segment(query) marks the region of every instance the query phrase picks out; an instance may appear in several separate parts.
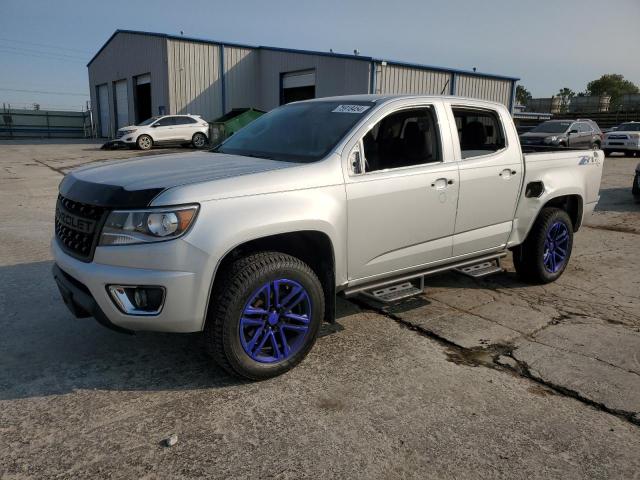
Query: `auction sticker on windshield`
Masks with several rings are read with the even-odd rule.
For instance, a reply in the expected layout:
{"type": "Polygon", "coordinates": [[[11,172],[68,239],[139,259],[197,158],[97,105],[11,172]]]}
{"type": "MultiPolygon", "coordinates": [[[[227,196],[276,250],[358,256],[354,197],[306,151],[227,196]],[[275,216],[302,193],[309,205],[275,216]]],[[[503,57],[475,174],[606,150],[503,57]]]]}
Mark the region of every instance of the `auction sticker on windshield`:
{"type": "Polygon", "coordinates": [[[354,113],[359,114],[365,111],[370,108],[370,106],[358,105],[339,105],[331,112],[336,113],[354,113]]]}

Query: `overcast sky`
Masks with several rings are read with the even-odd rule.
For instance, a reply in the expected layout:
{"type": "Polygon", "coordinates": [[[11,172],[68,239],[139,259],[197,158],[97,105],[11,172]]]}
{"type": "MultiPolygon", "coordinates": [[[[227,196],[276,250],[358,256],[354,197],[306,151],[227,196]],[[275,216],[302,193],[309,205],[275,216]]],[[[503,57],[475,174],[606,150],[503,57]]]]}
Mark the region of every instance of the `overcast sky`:
{"type": "Polygon", "coordinates": [[[464,69],[476,68],[480,71],[518,77],[534,96],[549,96],[566,86],[578,92],[584,90],[587,82],[605,73],[619,73],[640,85],[640,61],[636,59],[640,38],[640,0],[439,0],[379,0],[337,1],[271,0],[267,1],[159,0],[153,1],[121,0],[0,0],[0,101],[19,106],[36,102],[46,106],[79,108],[88,98],[87,62],[117,28],[178,34],[243,43],[349,53],[357,48],[362,55],[464,69]]]}

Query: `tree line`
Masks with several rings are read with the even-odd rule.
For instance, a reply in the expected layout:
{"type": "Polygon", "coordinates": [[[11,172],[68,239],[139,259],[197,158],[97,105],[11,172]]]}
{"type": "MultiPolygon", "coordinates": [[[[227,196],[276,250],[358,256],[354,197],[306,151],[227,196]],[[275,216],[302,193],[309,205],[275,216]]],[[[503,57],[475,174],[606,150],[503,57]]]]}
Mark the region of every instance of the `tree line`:
{"type": "MultiPolygon", "coordinates": [[[[583,96],[611,96],[610,107],[614,109],[620,106],[623,95],[640,93],[640,88],[632,82],[626,79],[620,74],[606,74],[597,79],[589,82],[586,87],[585,91],[577,93],[567,87],[561,88],[555,96],[560,98],[560,107],[561,111],[566,111],[572,98],[583,96]]],[[[532,99],[531,93],[522,85],[518,85],[516,89],[516,100],[518,104],[527,105],[528,101],[532,99]]]]}

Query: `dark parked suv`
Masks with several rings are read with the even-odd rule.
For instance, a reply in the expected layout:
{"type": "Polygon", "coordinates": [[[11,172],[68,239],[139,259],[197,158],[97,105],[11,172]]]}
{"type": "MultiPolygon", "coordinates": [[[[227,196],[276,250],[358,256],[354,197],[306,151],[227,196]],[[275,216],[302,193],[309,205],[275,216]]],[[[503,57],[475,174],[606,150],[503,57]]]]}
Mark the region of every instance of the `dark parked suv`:
{"type": "Polygon", "coordinates": [[[529,146],[540,145],[585,148],[591,147],[595,149],[601,147],[603,134],[597,124],[593,120],[580,119],[576,120],[555,120],[545,121],[528,132],[521,135],[520,139],[522,146],[529,146]]]}

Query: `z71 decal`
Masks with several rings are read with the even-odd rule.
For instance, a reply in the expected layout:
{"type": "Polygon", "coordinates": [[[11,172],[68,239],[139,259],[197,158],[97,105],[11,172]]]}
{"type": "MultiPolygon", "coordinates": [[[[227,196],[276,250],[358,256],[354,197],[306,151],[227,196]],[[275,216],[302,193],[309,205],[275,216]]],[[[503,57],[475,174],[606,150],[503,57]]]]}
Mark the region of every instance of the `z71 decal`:
{"type": "Polygon", "coordinates": [[[581,166],[586,165],[599,165],[600,163],[599,157],[597,153],[597,152],[590,156],[582,156],[577,164],[581,166]]]}

